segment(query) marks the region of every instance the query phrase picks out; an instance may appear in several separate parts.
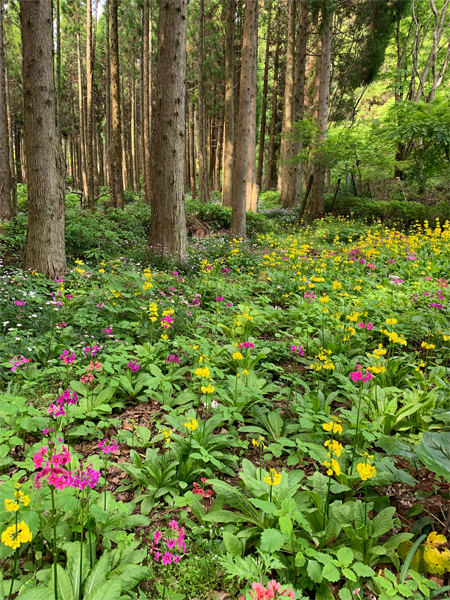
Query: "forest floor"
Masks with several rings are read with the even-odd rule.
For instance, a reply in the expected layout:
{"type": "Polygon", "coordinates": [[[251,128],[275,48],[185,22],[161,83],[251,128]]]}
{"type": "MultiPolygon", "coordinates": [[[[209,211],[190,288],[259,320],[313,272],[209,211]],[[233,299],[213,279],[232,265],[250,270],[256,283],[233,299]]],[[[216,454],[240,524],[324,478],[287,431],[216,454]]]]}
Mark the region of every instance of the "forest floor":
{"type": "MultiPolygon", "coordinates": [[[[282,234],[263,234],[246,241],[206,231],[201,220],[191,224],[204,232],[191,240],[188,261],[180,265],[156,255],[137,260],[135,246],[115,256],[79,255],[64,278],[54,283],[11,265],[0,267],[2,308],[0,424],[0,507],[13,496],[15,483],[30,500],[16,511],[0,510],[3,533],[17,515],[30,528],[32,543],[21,543],[14,590],[22,600],[53,599],[51,568],[54,521],[64,599],[78,597],[73,561],[81,554],[78,540],[82,535],[86,554],[81,598],[98,600],[89,586],[97,568],[99,589],[109,590],[109,598],[238,599],[256,582],[265,586],[274,578],[296,598],[349,599],[379,597],[429,597],[431,588],[449,585],[450,553],[446,539],[449,527],[450,320],[448,275],[450,258],[449,229],[417,225],[408,232],[331,217],[307,229],[289,228],[282,234]],[[66,446],[72,456],[64,470],[94,469],[87,491],[69,482],[55,491],[35,457],[47,447],[57,454],[66,446]],[[45,477],[39,490],[35,485],[36,472],[45,477]],[[408,570],[408,552],[417,540],[408,570]]],[[[9,593],[15,549],[3,542],[0,547],[5,596],[9,593]]]]}

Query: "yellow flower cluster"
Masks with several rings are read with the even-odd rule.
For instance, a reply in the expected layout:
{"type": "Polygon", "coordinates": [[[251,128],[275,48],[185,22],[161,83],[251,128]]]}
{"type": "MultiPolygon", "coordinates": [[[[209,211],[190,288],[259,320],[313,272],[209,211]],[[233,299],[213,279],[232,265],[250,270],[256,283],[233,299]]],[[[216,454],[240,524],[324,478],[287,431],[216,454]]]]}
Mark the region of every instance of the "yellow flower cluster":
{"type": "Polygon", "coordinates": [[[321,348],[319,354],[314,357],[322,362],[315,362],[311,363],[309,368],[313,370],[319,371],[323,369],[328,370],[334,370],[335,366],[333,362],[330,361],[327,355],[331,354],[331,350],[328,350],[321,348]]]}
{"type": "Polygon", "coordinates": [[[5,508],[7,511],[14,512],[18,511],[20,507],[20,504],[23,504],[25,507],[29,505],[30,499],[26,494],[25,496],[21,490],[16,490],[14,493],[14,500],[5,499],[5,508]]]}
{"type": "Polygon", "coordinates": [[[334,472],[338,477],[341,473],[340,466],[336,458],[340,458],[343,448],[343,446],[336,440],[327,440],[323,445],[329,450],[327,456],[328,460],[325,460],[322,464],[327,467],[327,475],[332,476],[334,472]]]}
{"type": "Polygon", "coordinates": [[[210,372],[209,368],[205,366],[206,367],[201,368],[197,368],[195,371],[195,374],[200,378],[207,378],[210,376],[210,372]]]}
{"type": "Polygon", "coordinates": [[[1,537],[1,541],[4,545],[15,549],[19,548],[23,544],[32,541],[32,535],[28,526],[23,520],[19,523],[13,525],[9,527],[2,533],[1,537]]]}
{"type": "Polygon", "coordinates": [[[194,418],[190,418],[184,423],[184,427],[190,431],[192,432],[196,430],[198,427],[198,423],[196,419],[194,418]]]}
{"type": "Polygon", "coordinates": [[[268,448],[264,445],[265,440],[263,436],[260,435],[258,439],[259,440],[253,439],[252,438],[252,442],[253,446],[257,447],[262,446],[263,450],[264,449],[268,448]]]}
{"type": "Polygon", "coordinates": [[[403,338],[398,335],[395,331],[391,332],[387,330],[382,330],[380,329],[381,332],[388,336],[389,340],[394,343],[398,343],[405,346],[407,345],[407,341],[403,338]]]}
{"type": "Polygon", "coordinates": [[[214,393],[215,389],[213,385],[209,384],[208,386],[202,386],[201,389],[202,393],[205,394],[210,394],[214,393]]]}
{"type": "Polygon", "coordinates": [[[366,463],[361,463],[357,465],[357,470],[362,480],[365,481],[375,476],[376,474],[376,468],[366,463]]]}
{"type": "Polygon", "coordinates": [[[422,342],[421,345],[421,347],[427,350],[436,348],[434,344],[430,344],[426,342],[422,342]]]}
{"type": "Polygon", "coordinates": [[[243,359],[243,355],[239,352],[235,352],[234,354],[233,352],[233,359],[236,360],[241,360],[243,359]]]}
{"type": "Polygon", "coordinates": [[[268,484],[270,486],[274,486],[278,485],[281,481],[281,473],[278,473],[275,468],[271,468],[268,476],[264,478],[264,482],[268,484]]]}
{"type": "Polygon", "coordinates": [[[332,433],[342,434],[343,428],[342,430],[342,425],[340,425],[340,421],[336,419],[337,420],[333,420],[328,423],[323,424],[323,429],[328,432],[334,432],[332,433]]]}
{"type": "Polygon", "coordinates": [[[398,322],[398,320],[394,318],[389,318],[385,320],[388,325],[396,325],[398,322]]]}
{"type": "Polygon", "coordinates": [[[164,443],[168,443],[167,444],[171,443],[171,438],[170,436],[172,435],[173,431],[172,429],[167,430],[165,427],[163,430],[158,430],[158,433],[162,433],[164,438],[164,443]]]}
{"type": "Polygon", "coordinates": [[[152,322],[154,322],[157,320],[158,314],[158,310],[157,306],[155,302],[153,302],[149,307],[149,317],[152,322]]]}

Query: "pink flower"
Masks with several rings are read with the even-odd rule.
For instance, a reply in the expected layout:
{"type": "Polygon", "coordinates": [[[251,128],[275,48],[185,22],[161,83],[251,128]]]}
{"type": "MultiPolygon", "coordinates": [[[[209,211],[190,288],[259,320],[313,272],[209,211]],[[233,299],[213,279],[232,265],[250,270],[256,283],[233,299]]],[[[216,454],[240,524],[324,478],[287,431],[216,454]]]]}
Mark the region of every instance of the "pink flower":
{"type": "Polygon", "coordinates": [[[162,557],[162,564],[166,565],[172,563],[173,555],[172,553],[166,552],[162,557]]]}
{"type": "Polygon", "coordinates": [[[155,544],[158,544],[160,537],[161,539],[162,534],[158,529],[154,534],[153,539],[155,544]]]}
{"type": "Polygon", "coordinates": [[[177,521],[173,520],[169,522],[168,525],[173,531],[177,531],[179,526],[177,521]]]}
{"type": "Polygon", "coordinates": [[[179,555],[174,555],[173,560],[173,561],[175,564],[179,562],[181,558],[179,555]]]}
{"type": "Polygon", "coordinates": [[[373,324],[374,323],[370,322],[366,325],[366,329],[370,331],[371,330],[373,329],[373,324]]]}
{"type": "Polygon", "coordinates": [[[172,539],[167,539],[167,545],[168,549],[172,549],[176,547],[177,541],[178,540],[172,539]]]}

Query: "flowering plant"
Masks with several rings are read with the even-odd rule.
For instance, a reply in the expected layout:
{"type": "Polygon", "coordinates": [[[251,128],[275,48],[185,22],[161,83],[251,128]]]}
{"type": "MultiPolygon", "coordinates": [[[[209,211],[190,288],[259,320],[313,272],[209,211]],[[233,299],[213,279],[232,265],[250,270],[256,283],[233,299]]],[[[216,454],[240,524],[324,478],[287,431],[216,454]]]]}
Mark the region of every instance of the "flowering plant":
{"type": "MultiPolygon", "coordinates": [[[[294,592],[290,586],[289,590],[287,589],[281,589],[281,584],[276,582],[274,579],[268,582],[267,589],[260,583],[256,582],[252,583],[252,591],[248,592],[250,596],[253,600],[267,600],[276,599],[284,597],[294,600],[295,596],[294,592]]],[[[245,600],[245,595],[243,595],[239,600],[245,600]]]]}

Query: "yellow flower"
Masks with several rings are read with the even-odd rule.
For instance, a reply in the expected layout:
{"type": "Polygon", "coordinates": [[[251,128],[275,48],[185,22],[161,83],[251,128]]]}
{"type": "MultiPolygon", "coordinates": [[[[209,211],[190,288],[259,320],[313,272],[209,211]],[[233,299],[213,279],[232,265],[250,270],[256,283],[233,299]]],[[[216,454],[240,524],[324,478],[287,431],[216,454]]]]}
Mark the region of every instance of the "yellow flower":
{"type": "Polygon", "coordinates": [[[11,512],[15,512],[19,510],[19,503],[14,502],[14,500],[5,499],[5,508],[6,510],[11,512]]]}
{"type": "Polygon", "coordinates": [[[245,375],[249,375],[249,371],[247,369],[243,369],[242,374],[245,375]]]}
{"type": "Polygon", "coordinates": [[[9,527],[2,533],[1,537],[1,541],[4,545],[15,549],[19,548],[21,544],[33,541],[32,540],[32,535],[27,524],[23,521],[16,526],[15,524],[9,527]]]}
{"type": "Polygon", "coordinates": [[[79,259],[78,258],[75,262],[75,264],[80,265],[84,265],[84,262],[79,259]]]}
{"type": "Polygon", "coordinates": [[[337,476],[339,476],[341,472],[339,463],[334,459],[331,459],[331,461],[324,461],[322,464],[327,467],[327,475],[332,476],[334,472],[337,476]]]}
{"type": "Polygon", "coordinates": [[[168,339],[168,335],[167,334],[163,334],[162,333],[161,338],[166,341],[168,339]]]}
{"type": "Polygon", "coordinates": [[[105,271],[103,268],[101,270],[100,268],[98,272],[102,274],[106,272],[105,271]]]}
{"type": "Polygon", "coordinates": [[[393,318],[388,318],[390,319],[386,319],[386,323],[390,325],[394,325],[398,323],[397,319],[393,318]]]}
{"type": "Polygon", "coordinates": [[[343,448],[342,444],[341,444],[336,440],[327,440],[324,444],[324,446],[328,448],[330,452],[339,458],[341,455],[343,448]]]}
{"type": "Polygon", "coordinates": [[[200,378],[208,378],[210,374],[209,368],[205,366],[205,367],[196,369],[195,374],[200,378]]]}
{"type": "Polygon", "coordinates": [[[342,434],[342,427],[339,423],[339,421],[331,421],[328,423],[323,424],[323,429],[328,432],[334,432],[332,433],[342,434]]]}
{"type": "Polygon", "coordinates": [[[357,469],[360,476],[363,481],[365,481],[375,476],[376,475],[376,471],[375,467],[370,465],[366,463],[361,463],[357,465],[357,469]]]}
{"type": "Polygon", "coordinates": [[[435,345],[433,344],[429,344],[426,342],[422,342],[421,347],[427,349],[434,349],[435,347],[435,345]]]}
{"type": "Polygon", "coordinates": [[[264,478],[264,482],[268,484],[270,486],[274,486],[278,485],[281,481],[281,473],[278,473],[275,468],[271,468],[268,476],[264,478]]]}
{"type": "Polygon", "coordinates": [[[198,423],[196,419],[194,418],[189,418],[188,421],[185,422],[184,425],[185,428],[192,432],[196,430],[198,426],[198,423]]]}
{"type": "Polygon", "coordinates": [[[233,352],[233,359],[236,360],[241,360],[243,359],[243,355],[239,352],[235,352],[234,354],[233,352]]]}
{"type": "Polygon", "coordinates": [[[210,394],[214,393],[215,389],[213,385],[209,384],[208,386],[202,386],[201,389],[202,393],[205,394],[210,394]]]}
{"type": "Polygon", "coordinates": [[[342,287],[342,283],[336,280],[333,283],[333,288],[334,290],[341,289],[342,287]]]}

